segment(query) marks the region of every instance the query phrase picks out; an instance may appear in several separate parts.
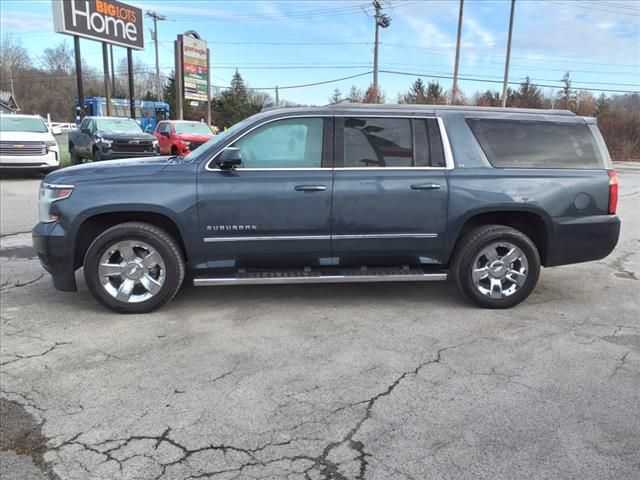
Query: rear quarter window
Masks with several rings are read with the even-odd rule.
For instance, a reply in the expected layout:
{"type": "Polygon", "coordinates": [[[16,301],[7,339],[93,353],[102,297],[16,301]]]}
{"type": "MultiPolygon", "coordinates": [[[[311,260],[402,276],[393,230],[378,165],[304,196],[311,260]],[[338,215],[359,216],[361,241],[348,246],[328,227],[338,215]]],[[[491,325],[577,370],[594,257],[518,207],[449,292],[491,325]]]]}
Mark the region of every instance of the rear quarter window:
{"type": "Polygon", "coordinates": [[[547,122],[485,119],[466,119],[468,124],[491,164],[499,168],[572,168],[593,169],[606,168],[598,146],[588,125],[547,122]]]}

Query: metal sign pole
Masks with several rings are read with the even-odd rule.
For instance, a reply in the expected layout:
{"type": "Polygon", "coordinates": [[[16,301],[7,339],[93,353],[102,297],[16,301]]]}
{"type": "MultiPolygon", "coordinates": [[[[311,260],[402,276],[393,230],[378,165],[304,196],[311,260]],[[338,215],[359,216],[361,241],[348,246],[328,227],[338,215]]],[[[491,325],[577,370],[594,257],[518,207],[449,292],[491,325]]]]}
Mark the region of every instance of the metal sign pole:
{"type": "Polygon", "coordinates": [[[134,94],[133,64],[132,49],[127,47],[128,78],[129,84],[130,113],[131,119],[136,119],[136,114],[134,94]]]}
{"type": "Polygon", "coordinates": [[[176,106],[176,115],[178,120],[183,120],[183,102],[184,98],[183,83],[183,70],[182,53],[183,49],[182,42],[183,35],[178,35],[178,39],[174,42],[175,56],[175,82],[176,90],[175,94],[176,106]]]}
{"type": "Polygon", "coordinates": [[[83,82],[82,65],[80,47],[80,40],[79,36],[75,35],[74,38],[75,62],[76,70],[77,92],[78,96],[79,114],[81,120],[84,116],[84,99],[83,82]]]}
{"type": "Polygon", "coordinates": [[[106,43],[102,42],[103,65],[104,75],[105,92],[106,102],[106,115],[111,117],[111,88],[109,74],[109,61],[108,48],[106,43]]]}

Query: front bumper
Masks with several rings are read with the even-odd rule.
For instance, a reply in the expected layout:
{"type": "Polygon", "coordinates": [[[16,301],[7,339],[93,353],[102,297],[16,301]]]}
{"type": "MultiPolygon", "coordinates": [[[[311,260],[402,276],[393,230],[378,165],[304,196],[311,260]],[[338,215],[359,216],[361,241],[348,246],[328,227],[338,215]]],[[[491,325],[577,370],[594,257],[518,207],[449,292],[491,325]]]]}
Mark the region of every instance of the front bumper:
{"type": "Polygon", "coordinates": [[[44,155],[25,156],[9,155],[4,155],[0,156],[0,168],[4,170],[25,171],[51,171],[57,169],[59,166],[59,154],[57,150],[51,149],[44,155]]]}
{"type": "Polygon", "coordinates": [[[602,259],[611,253],[617,244],[619,237],[621,223],[617,215],[601,215],[595,216],[561,219],[555,219],[555,235],[549,240],[547,259],[545,266],[554,266],[578,263],[602,259]]]}
{"type": "Polygon", "coordinates": [[[100,148],[101,159],[104,160],[127,159],[128,158],[138,158],[155,156],[159,156],[161,154],[157,148],[152,151],[136,152],[128,152],[114,151],[109,148],[100,148]]]}
{"type": "Polygon", "coordinates": [[[33,244],[42,265],[44,269],[51,274],[55,288],[64,291],[77,291],[75,279],[73,244],[62,227],[57,221],[52,223],[38,223],[32,231],[33,244]]]}

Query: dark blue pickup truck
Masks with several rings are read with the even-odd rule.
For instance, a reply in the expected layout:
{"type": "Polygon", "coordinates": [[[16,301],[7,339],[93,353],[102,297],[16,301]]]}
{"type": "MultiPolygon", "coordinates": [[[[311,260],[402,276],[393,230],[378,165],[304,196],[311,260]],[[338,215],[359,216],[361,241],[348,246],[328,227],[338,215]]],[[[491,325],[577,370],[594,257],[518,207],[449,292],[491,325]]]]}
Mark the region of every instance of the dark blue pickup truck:
{"type": "Polygon", "coordinates": [[[343,105],[334,107],[279,109],[263,112],[237,124],[185,157],[163,157],[123,160],[64,168],[45,177],[40,192],[40,223],[33,229],[33,240],[43,266],[51,273],[55,287],[68,292],[76,289],[75,271],[83,266],[87,286],[101,303],[118,312],[149,312],[169,301],[178,291],[188,270],[196,286],[258,284],[452,280],[467,299],[484,308],[508,308],[524,300],[536,285],[541,268],[600,259],[610,254],[617,242],[621,223],[615,214],[618,185],[606,147],[594,119],[575,116],[571,112],[486,108],[380,105],[343,105]]]}

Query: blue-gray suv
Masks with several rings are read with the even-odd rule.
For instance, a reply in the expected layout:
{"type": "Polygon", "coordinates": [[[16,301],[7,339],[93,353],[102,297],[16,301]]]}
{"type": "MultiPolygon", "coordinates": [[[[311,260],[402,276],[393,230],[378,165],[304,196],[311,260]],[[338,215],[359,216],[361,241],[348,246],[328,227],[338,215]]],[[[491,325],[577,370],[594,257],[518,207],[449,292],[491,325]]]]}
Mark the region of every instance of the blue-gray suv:
{"type": "Polygon", "coordinates": [[[196,286],[258,284],[452,280],[466,298],[484,308],[509,308],[526,299],[536,285],[541,268],[594,260],[608,256],[618,241],[620,222],[615,214],[618,184],[606,147],[594,119],[576,116],[570,112],[487,108],[383,105],[343,105],[334,107],[279,109],[263,112],[238,123],[187,156],[157,157],[81,165],[56,171],[45,178],[40,191],[40,222],[33,230],[33,241],[43,265],[51,274],[56,289],[76,291],[75,271],[83,266],[86,283],[97,300],[112,310],[128,313],[153,311],[174,297],[188,272],[196,286]]]}

